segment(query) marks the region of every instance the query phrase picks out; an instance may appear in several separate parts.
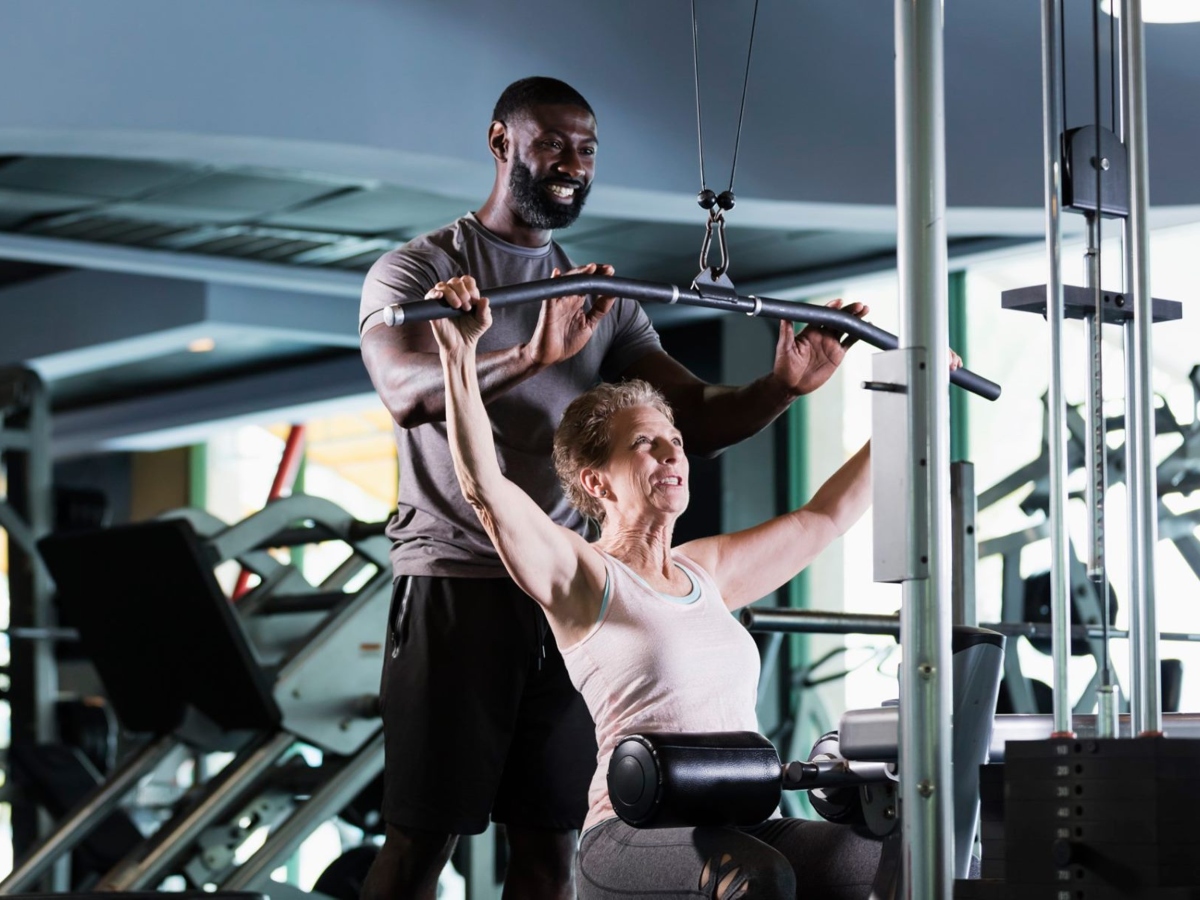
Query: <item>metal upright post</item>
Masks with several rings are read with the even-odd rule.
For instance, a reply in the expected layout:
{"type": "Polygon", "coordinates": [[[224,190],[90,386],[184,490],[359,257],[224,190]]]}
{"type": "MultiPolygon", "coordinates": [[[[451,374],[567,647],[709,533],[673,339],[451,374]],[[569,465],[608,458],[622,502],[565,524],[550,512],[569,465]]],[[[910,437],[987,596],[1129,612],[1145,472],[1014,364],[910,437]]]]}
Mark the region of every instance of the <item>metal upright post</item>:
{"type": "MultiPolygon", "coordinates": [[[[6,497],[0,497],[0,526],[7,534],[9,557],[10,628],[46,629],[53,625],[53,584],[39,556],[36,543],[52,529],[53,510],[49,399],[40,378],[34,371],[21,367],[0,369],[0,431],[5,435],[0,457],[7,483],[6,497]]],[[[11,641],[10,687],[11,743],[29,748],[56,739],[54,709],[58,691],[58,673],[53,644],[46,640],[11,641]]],[[[8,786],[17,793],[12,807],[13,847],[15,855],[24,857],[49,829],[49,819],[20,784],[8,781],[8,786]]],[[[54,890],[66,890],[59,872],[52,879],[54,890]]]]}
{"type": "Polygon", "coordinates": [[[1149,281],[1148,194],[1148,147],[1145,79],[1144,30],[1141,0],[1124,0],[1121,34],[1122,54],[1121,80],[1129,171],[1129,211],[1126,246],[1126,265],[1134,315],[1127,347],[1131,357],[1127,362],[1127,443],[1130,447],[1129,496],[1132,530],[1130,548],[1131,614],[1131,641],[1133,648],[1131,695],[1134,734],[1158,734],[1162,731],[1161,693],[1155,598],[1155,551],[1157,540],[1157,497],[1155,464],[1153,452],[1154,427],[1151,373],[1152,347],[1152,301],[1149,281]]]}
{"type": "Polygon", "coordinates": [[[1042,38],[1044,182],[1048,268],[1046,309],[1050,335],[1049,430],[1051,562],[1051,600],[1054,733],[1064,735],[1071,734],[1071,702],[1068,679],[1070,608],[1070,554],[1065,518],[1067,502],[1067,448],[1068,436],[1064,390],[1064,363],[1062,350],[1064,314],[1061,261],[1061,220],[1062,180],[1061,137],[1063,131],[1062,78],[1058,49],[1061,45],[1062,21],[1057,0],[1042,0],[1042,38]]]}
{"type": "Polygon", "coordinates": [[[976,627],[978,623],[976,600],[976,576],[978,552],[975,536],[975,524],[977,513],[977,496],[975,492],[974,466],[970,462],[958,460],[950,464],[951,498],[953,596],[953,624],[976,627]]]}
{"type": "Polygon", "coordinates": [[[951,576],[949,488],[949,411],[947,257],[945,217],[944,109],[942,0],[897,0],[895,7],[896,49],[896,120],[900,348],[923,348],[925,361],[913,375],[923,384],[913,385],[909,409],[909,431],[921,451],[912,453],[911,484],[925,482],[927,536],[925,577],[905,580],[901,621],[903,653],[900,713],[900,777],[903,813],[904,896],[916,900],[946,900],[951,896],[954,841],[951,778],[951,576]]]}

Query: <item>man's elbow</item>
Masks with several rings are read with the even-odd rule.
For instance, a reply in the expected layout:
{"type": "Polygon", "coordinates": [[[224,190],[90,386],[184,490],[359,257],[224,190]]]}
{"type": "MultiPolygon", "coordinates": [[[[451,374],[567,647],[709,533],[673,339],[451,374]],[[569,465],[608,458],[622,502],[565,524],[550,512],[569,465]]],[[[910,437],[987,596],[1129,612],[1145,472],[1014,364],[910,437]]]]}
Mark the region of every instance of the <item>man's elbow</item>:
{"type": "Polygon", "coordinates": [[[392,419],[400,428],[408,430],[432,422],[435,418],[427,404],[421,403],[420,398],[381,394],[381,398],[392,419]]]}
{"type": "Polygon", "coordinates": [[[435,389],[441,395],[441,384],[428,386],[424,391],[418,380],[406,375],[404,366],[397,362],[385,367],[379,360],[364,354],[365,367],[378,396],[397,426],[404,429],[410,429],[436,420],[428,394],[435,389]]]}
{"type": "Polygon", "coordinates": [[[433,421],[431,416],[424,414],[417,408],[410,407],[399,409],[388,409],[391,413],[393,421],[402,429],[409,430],[433,421]]]}

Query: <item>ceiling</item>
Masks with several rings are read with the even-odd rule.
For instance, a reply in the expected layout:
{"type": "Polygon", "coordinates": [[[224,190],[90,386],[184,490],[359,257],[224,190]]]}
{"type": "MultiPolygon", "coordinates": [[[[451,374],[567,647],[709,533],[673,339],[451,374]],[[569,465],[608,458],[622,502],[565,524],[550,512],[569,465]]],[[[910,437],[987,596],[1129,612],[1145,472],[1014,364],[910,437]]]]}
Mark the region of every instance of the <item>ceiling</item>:
{"type": "MultiPolygon", "coordinates": [[[[211,424],[295,413],[371,393],[356,352],[356,299],[363,272],[384,251],[478,206],[492,181],[483,136],[496,93],[510,80],[535,72],[561,76],[582,89],[598,112],[601,142],[596,189],[580,222],[557,236],[577,261],[609,261],[625,276],[687,284],[696,271],[704,217],[693,201],[698,181],[688,0],[497,4],[479,0],[217,0],[187,7],[147,0],[8,0],[0,14],[0,78],[21,88],[0,94],[0,312],[0,363],[29,361],[51,386],[58,455],[190,439],[211,424]],[[215,343],[209,352],[188,352],[200,337],[215,343]]],[[[729,216],[731,272],[742,291],[794,296],[894,264],[893,36],[890,9],[874,0],[806,3],[761,0],[736,183],[739,202],[729,216]]],[[[958,259],[1041,237],[1041,149],[1038,2],[952,3],[946,7],[946,118],[950,253],[958,259]]],[[[1194,148],[1200,144],[1200,25],[1147,26],[1154,214],[1159,222],[1200,221],[1200,180],[1194,177],[1194,148]]],[[[699,0],[706,179],[719,188],[727,183],[752,0],[699,0]]],[[[1091,117],[1087,2],[1066,0],[1068,126],[1091,117]]]]}

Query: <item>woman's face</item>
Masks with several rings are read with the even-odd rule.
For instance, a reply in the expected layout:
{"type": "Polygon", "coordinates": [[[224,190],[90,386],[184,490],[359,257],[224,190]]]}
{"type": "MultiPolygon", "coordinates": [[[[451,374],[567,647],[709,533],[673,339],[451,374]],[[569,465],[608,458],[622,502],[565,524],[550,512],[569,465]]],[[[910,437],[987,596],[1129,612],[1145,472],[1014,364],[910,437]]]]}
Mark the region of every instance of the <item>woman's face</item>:
{"type": "Polygon", "coordinates": [[[600,471],[609,494],[607,499],[618,506],[622,513],[637,518],[656,518],[665,514],[673,519],[687,509],[689,498],[688,478],[689,466],[683,450],[681,434],[661,412],[649,405],[619,410],[612,420],[613,441],[610,456],[600,471]]]}

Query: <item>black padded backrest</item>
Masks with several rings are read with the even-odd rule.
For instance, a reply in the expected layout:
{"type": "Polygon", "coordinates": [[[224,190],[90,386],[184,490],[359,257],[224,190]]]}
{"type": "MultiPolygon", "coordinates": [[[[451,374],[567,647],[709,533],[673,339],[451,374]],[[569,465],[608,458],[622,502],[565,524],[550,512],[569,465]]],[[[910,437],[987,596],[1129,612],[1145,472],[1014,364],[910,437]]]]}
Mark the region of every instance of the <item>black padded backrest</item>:
{"type": "Polygon", "coordinates": [[[57,600],[66,620],[79,629],[82,645],[98,671],[122,725],[134,731],[166,734],[180,726],[187,706],[192,706],[227,731],[273,729],[282,719],[266,677],[254,659],[235,614],[217,582],[202,544],[189,523],[181,520],[161,520],[101,530],[51,535],[38,545],[57,586],[57,600]]]}

